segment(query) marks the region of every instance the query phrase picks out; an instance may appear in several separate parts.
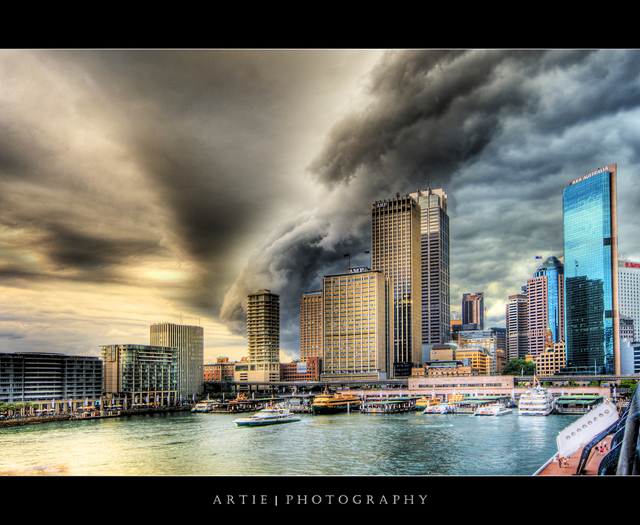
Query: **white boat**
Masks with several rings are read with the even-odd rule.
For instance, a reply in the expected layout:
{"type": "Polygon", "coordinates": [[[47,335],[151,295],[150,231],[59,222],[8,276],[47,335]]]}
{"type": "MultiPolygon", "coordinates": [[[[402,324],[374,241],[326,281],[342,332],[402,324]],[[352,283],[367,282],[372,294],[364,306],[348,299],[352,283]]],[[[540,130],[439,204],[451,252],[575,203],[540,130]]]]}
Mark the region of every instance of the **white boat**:
{"type": "Polygon", "coordinates": [[[427,406],[421,414],[446,414],[455,412],[454,406],[446,403],[441,403],[434,406],[427,406]]]}
{"type": "Polygon", "coordinates": [[[479,406],[473,414],[473,416],[498,416],[502,415],[507,414],[513,411],[513,410],[505,407],[505,405],[498,403],[494,403],[496,404],[484,405],[479,406]]]}
{"type": "Polygon", "coordinates": [[[234,420],[237,426],[261,426],[286,423],[300,421],[299,417],[293,415],[290,410],[282,406],[270,406],[259,411],[255,415],[234,420]]]}
{"type": "Polygon", "coordinates": [[[552,393],[541,387],[540,383],[534,375],[533,387],[521,395],[518,406],[518,411],[519,415],[527,416],[531,415],[536,416],[546,416],[552,413],[555,408],[555,399],[552,393]]]}
{"type": "Polygon", "coordinates": [[[204,400],[199,402],[193,407],[191,411],[194,412],[206,413],[211,412],[215,405],[219,404],[219,401],[215,400],[204,400]]]}

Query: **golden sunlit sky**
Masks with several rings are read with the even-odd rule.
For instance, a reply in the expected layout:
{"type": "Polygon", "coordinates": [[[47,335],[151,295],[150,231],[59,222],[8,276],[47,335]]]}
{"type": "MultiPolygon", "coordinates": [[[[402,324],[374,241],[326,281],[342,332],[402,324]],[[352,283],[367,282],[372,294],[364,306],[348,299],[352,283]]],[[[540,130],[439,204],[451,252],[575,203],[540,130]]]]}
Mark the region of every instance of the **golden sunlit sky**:
{"type": "Polygon", "coordinates": [[[100,344],[149,344],[149,324],[168,321],[202,325],[205,331],[205,363],[223,355],[236,360],[246,355],[245,295],[265,287],[281,296],[281,360],[286,361],[299,357],[299,301],[304,292],[321,288],[321,276],[343,271],[347,251],[353,266],[368,265],[370,242],[370,206],[373,201],[428,188],[443,188],[448,195],[451,236],[451,310],[459,310],[462,294],[484,291],[489,326],[504,326],[504,307],[509,294],[517,293],[540,264],[535,255],[562,255],[562,190],[574,179],[615,162],[618,168],[619,245],[622,255],[640,262],[639,172],[640,116],[640,52],[635,50],[291,50],[104,50],[2,49],[0,57],[0,351],[61,352],[74,355],[99,355],[100,344]]]}

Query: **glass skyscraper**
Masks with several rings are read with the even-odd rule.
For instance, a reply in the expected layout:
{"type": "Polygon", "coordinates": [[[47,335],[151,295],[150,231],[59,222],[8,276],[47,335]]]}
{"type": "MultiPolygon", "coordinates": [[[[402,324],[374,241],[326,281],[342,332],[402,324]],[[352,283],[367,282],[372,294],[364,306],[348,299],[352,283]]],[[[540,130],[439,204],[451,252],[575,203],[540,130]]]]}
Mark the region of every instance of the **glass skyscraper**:
{"type": "Polygon", "coordinates": [[[564,263],[565,295],[565,328],[567,365],[566,374],[620,374],[618,287],[616,180],[616,164],[612,164],[575,180],[563,190],[564,263]]]}

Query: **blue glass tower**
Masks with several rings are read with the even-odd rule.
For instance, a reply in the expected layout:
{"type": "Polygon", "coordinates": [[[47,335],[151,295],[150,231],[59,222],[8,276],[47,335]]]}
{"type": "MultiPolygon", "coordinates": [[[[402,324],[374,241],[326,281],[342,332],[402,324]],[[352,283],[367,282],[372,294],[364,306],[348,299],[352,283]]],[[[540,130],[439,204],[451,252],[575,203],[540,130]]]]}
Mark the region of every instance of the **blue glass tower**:
{"type": "Polygon", "coordinates": [[[619,320],[617,278],[617,218],[616,195],[616,164],[612,164],[576,180],[563,190],[564,266],[565,300],[565,328],[567,367],[566,374],[620,374],[619,320]]]}

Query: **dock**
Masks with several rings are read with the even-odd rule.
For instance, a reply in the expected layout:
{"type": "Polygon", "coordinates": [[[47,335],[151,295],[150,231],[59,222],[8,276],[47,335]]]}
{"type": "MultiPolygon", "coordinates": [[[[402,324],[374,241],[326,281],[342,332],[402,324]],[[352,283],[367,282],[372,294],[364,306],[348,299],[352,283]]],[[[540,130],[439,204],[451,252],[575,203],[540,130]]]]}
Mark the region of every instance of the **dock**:
{"type": "Polygon", "coordinates": [[[416,396],[417,397],[397,397],[374,399],[367,400],[361,404],[360,411],[363,413],[379,414],[398,413],[416,410],[416,401],[420,398],[416,396]]]}

